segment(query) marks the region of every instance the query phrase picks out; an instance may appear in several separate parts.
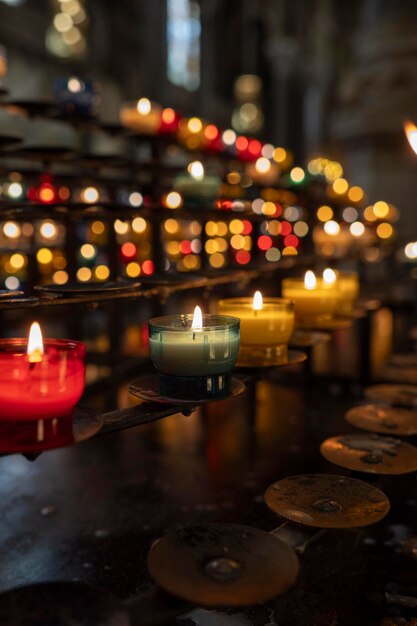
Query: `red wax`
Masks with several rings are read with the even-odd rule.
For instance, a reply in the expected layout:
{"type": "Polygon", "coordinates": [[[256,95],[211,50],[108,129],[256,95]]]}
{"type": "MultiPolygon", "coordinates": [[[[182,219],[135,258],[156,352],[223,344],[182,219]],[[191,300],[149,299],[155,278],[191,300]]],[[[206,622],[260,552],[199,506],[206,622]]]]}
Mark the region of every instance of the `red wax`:
{"type": "Polygon", "coordinates": [[[6,420],[11,419],[22,420],[54,418],[69,415],[83,393],[85,381],[85,347],[82,343],[69,340],[44,340],[44,354],[40,363],[31,364],[27,355],[27,341],[22,339],[6,339],[0,341],[0,419],[6,420]]]}

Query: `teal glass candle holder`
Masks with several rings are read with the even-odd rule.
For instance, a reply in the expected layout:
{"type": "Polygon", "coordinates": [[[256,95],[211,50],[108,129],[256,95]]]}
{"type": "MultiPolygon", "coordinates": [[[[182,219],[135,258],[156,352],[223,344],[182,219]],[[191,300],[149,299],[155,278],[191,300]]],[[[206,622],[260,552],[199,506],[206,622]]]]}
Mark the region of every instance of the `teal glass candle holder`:
{"type": "Polygon", "coordinates": [[[203,315],[201,328],[192,328],[192,314],[154,318],[149,321],[149,335],[150,357],[159,373],[161,394],[171,398],[197,400],[224,397],[230,394],[231,386],[231,373],[239,354],[240,330],[240,322],[238,318],[218,315],[203,315]]]}

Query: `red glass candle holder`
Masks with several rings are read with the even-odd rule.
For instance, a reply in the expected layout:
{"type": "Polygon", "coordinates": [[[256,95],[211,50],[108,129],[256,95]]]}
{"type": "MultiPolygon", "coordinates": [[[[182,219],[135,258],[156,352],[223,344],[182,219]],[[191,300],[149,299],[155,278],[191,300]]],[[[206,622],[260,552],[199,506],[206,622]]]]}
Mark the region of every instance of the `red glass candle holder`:
{"type": "Polygon", "coordinates": [[[73,428],[73,417],[71,413],[65,416],[46,419],[31,419],[25,420],[19,419],[9,420],[1,418],[0,422],[0,454],[23,453],[34,453],[66,446],[74,443],[73,428]]]}
{"type": "Polygon", "coordinates": [[[27,341],[23,339],[2,339],[0,343],[0,419],[7,420],[14,420],[46,419],[70,415],[73,409],[82,396],[85,384],[85,359],[86,349],[83,343],[70,340],[44,340],[44,353],[40,362],[31,364],[27,355],[27,341]]]}

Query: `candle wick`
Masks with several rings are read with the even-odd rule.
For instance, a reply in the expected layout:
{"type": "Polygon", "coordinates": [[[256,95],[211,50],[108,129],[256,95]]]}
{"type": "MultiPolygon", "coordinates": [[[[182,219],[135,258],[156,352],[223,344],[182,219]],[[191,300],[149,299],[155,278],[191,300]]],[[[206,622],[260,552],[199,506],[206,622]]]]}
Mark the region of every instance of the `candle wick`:
{"type": "Polygon", "coordinates": [[[29,370],[30,372],[33,371],[37,363],[35,362],[30,362],[29,365],[29,370]]]}
{"type": "Polygon", "coordinates": [[[193,333],[193,340],[195,340],[196,334],[197,333],[193,333]]]}

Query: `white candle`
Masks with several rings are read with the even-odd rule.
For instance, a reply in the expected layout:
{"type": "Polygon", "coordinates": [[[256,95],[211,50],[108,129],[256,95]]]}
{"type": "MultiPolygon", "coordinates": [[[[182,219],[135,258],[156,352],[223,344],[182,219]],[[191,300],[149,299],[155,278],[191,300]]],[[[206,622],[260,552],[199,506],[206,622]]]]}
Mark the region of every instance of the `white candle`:
{"type": "Polygon", "coordinates": [[[218,316],[202,316],[200,308],[196,307],[191,325],[185,319],[182,327],[178,322],[178,316],[155,319],[150,321],[150,357],[159,371],[164,374],[174,376],[209,376],[221,374],[231,371],[237,358],[239,349],[239,323],[237,319],[218,316]],[[227,323],[223,320],[233,320],[227,323]]]}

